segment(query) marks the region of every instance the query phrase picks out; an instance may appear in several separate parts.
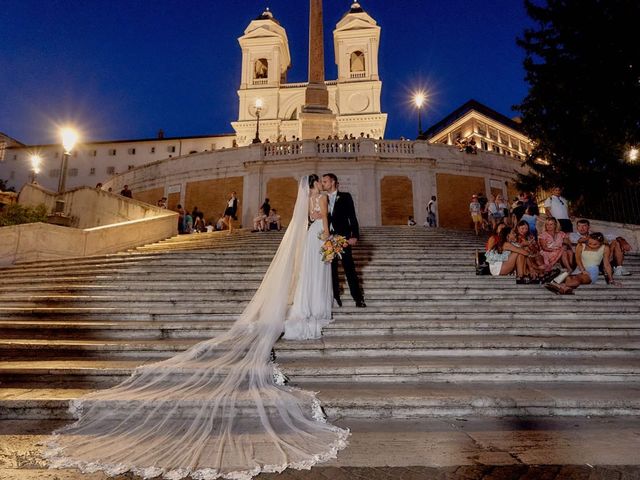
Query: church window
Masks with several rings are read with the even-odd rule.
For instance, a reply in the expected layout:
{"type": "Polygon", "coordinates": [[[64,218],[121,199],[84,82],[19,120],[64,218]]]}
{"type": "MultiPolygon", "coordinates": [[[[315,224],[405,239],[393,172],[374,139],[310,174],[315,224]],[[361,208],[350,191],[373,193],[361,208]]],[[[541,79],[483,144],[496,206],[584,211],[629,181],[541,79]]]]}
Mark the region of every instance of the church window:
{"type": "Polygon", "coordinates": [[[264,58],[261,58],[255,61],[254,68],[254,79],[268,79],[268,60],[264,58]]]}
{"type": "Polygon", "coordinates": [[[488,151],[489,147],[488,148],[488,143],[484,141],[481,141],[481,146],[483,150],[488,151]]]}
{"type": "Polygon", "coordinates": [[[480,135],[485,136],[486,136],[487,129],[486,128],[486,124],[479,122],[475,125],[477,125],[477,131],[480,135]]]}
{"type": "Polygon", "coordinates": [[[356,52],[351,53],[350,62],[350,69],[351,73],[365,72],[365,56],[363,52],[359,51],[354,51],[356,52]]]}

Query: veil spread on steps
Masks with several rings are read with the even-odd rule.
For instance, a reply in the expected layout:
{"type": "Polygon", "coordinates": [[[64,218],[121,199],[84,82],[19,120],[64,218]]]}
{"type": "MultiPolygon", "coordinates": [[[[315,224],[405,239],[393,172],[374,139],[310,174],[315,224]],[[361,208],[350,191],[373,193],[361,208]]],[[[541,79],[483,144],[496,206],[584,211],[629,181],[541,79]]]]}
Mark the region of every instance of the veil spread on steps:
{"type": "Polygon", "coordinates": [[[270,361],[271,350],[282,332],[287,309],[295,287],[308,225],[308,176],[300,180],[292,221],[255,295],[229,331],[213,339],[202,342],[167,360],[137,368],[130,378],[115,387],[87,395],[73,402],[70,409],[80,418],[76,422],[53,433],[44,452],[51,468],[77,468],[86,473],[101,471],[113,476],[130,471],[146,479],[161,477],[176,480],[189,476],[197,480],[227,479],[247,480],[262,472],[280,472],[287,468],[308,469],[318,463],[335,457],[340,449],[346,447],[349,431],[326,423],[315,393],[285,386],[277,366],[270,361]]]}

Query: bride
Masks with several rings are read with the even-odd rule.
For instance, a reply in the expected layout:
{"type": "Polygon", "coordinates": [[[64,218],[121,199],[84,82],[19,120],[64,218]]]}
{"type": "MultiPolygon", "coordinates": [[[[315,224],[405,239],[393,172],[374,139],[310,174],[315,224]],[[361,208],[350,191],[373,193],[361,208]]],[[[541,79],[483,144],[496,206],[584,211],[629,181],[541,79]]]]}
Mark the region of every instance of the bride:
{"type": "Polygon", "coordinates": [[[349,431],[327,423],[314,393],[283,385],[283,376],[270,360],[271,349],[283,331],[287,318],[287,334],[294,338],[311,338],[320,334],[320,327],[329,322],[331,301],[329,273],[324,273],[330,265],[321,263],[318,234],[327,235],[327,197],[320,195],[317,175],[301,178],[292,220],[257,292],[229,331],[215,338],[200,343],[165,361],[137,368],[129,379],[111,389],[95,392],[72,402],[71,409],[79,420],[53,433],[45,453],[51,468],[77,468],[86,473],[103,471],[110,476],[131,472],[145,479],[161,477],[170,480],[178,480],[189,476],[196,480],[230,479],[248,480],[261,472],[280,472],[287,468],[306,469],[336,456],[338,451],[346,446],[349,431]],[[309,216],[316,220],[308,227],[309,216]],[[296,302],[289,308],[291,297],[296,302]]]}
{"type": "Polygon", "coordinates": [[[329,237],[328,206],[328,196],[322,192],[319,176],[313,173],[309,178],[309,217],[311,224],[308,230],[302,257],[301,274],[296,287],[292,306],[289,310],[285,324],[284,339],[313,339],[321,337],[321,328],[331,322],[332,291],[331,274],[331,263],[322,261],[321,254],[321,247],[325,239],[329,237]]]}

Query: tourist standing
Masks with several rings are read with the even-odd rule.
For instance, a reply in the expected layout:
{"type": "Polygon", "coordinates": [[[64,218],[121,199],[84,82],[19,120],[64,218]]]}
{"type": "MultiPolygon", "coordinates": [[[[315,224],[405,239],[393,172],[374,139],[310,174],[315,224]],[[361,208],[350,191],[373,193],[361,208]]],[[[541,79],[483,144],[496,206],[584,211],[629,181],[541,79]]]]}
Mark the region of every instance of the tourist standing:
{"type": "Polygon", "coordinates": [[[230,195],[229,199],[228,199],[226,208],[224,214],[225,222],[228,227],[228,232],[229,234],[233,231],[232,221],[237,219],[236,215],[238,206],[238,201],[235,190],[230,195]]]}
{"type": "Polygon", "coordinates": [[[481,206],[478,200],[477,195],[473,194],[469,206],[469,210],[473,223],[476,236],[479,236],[479,231],[482,226],[481,206]]]}
{"type": "Polygon", "coordinates": [[[551,196],[545,200],[544,205],[546,215],[553,217],[558,221],[561,231],[567,233],[573,232],[573,228],[572,223],[569,217],[568,202],[565,198],[561,196],[561,188],[556,186],[551,189],[551,196]]]}
{"type": "Polygon", "coordinates": [[[123,189],[121,190],[120,195],[125,197],[132,198],[132,191],[130,190],[128,185],[124,185],[123,189]]]}
{"type": "Polygon", "coordinates": [[[427,209],[427,215],[426,222],[425,226],[432,227],[437,227],[437,201],[436,196],[432,196],[430,201],[428,202],[427,209]]]}

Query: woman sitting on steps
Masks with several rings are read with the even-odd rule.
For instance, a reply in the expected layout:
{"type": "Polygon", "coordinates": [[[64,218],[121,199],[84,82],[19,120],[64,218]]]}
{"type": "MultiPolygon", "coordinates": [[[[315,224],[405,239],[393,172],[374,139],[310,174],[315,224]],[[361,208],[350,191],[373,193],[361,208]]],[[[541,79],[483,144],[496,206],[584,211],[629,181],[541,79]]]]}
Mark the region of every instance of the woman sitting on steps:
{"type": "Polygon", "coordinates": [[[489,264],[491,274],[497,276],[510,275],[515,269],[517,277],[517,282],[521,283],[524,276],[525,268],[525,261],[530,255],[528,251],[513,244],[515,241],[515,235],[510,227],[504,227],[499,233],[498,239],[493,248],[486,253],[486,259],[489,264]]]}
{"type": "Polygon", "coordinates": [[[609,285],[619,286],[621,283],[613,280],[612,269],[609,259],[610,255],[609,246],[605,244],[603,233],[595,232],[590,234],[587,242],[578,244],[576,248],[576,262],[578,266],[570,276],[566,271],[562,273],[544,287],[557,294],[573,294],[574,289],[581,285],[585,285],[597,282],[599,271],[599,265],[603,262],[605,279],[609,285]]]}

